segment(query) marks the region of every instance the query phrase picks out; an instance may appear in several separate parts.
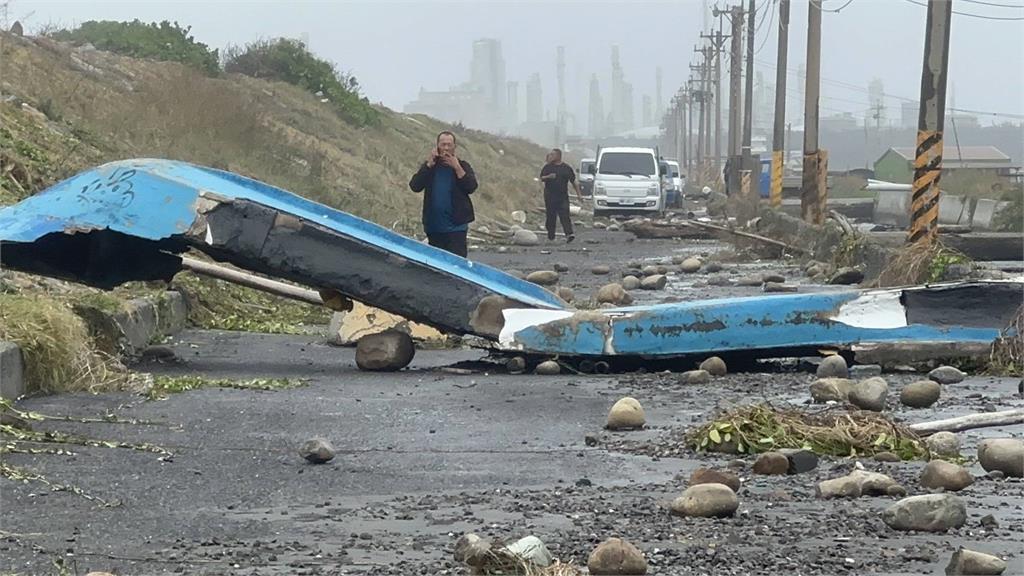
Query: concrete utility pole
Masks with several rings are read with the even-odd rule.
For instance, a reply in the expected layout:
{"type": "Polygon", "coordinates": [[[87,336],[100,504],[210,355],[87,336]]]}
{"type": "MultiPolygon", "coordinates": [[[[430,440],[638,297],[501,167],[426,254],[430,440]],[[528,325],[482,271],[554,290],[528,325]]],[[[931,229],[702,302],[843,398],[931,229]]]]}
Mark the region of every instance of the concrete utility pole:
{"type": "Polygon", "coordinates": [[[684,136],[683,143],[684,156],[683,160],[684,164],[687,167],[688,173],[691,169],[691,144],[690,131],[692,128],[692,107],[689,102],[689,91],[685,86],[682,91],[682,95],[680,102],[684,136]]]}
{"type": "Polygon", "coordinates": [[[746,59],[747,64],[745,88],[743,138],[743,147],[742,151],[744,158],[743,164],[745,169],[753,170],[752,155],[752,122],[754,71],[754,62],[755,24],[756,15],[755,0],[749,0],[746,20],[747,26],[747,36],[746,59]]]}
{"type": "Polygon", "coordinates": [[[713,99],[715,107],[714,167],[716,176],[716,180],[721,177],[722,167],[722,108],[721,87],[722,83],[721,72],[721,56],[724,46],[724,41],[730,35],[723,35],[722,27],[726,12],[715,9],[712,14],[719,20],[719,29],[711,34],[702,34],[702,38],[710,39],[714,51],[713,80],[715,91],[713,99]]]}
{"type": "Polygon", "coordinates": [[[729,144],[729,167],[727,177],[727,194],[731,195],[739,191],[739,163],[741,159],[740,132],[742,120],[740,104],[741,82],[741,66],[743,11],[741,6],[735,6],[730,9],[731,35],[730,58],[730,79],[728,140],[729,144]]]}
{"type": "Polygon", "coordinates": [[[908,239],[909,243],[934,241],[937,230],[940,191],[939,187],[942,165],[943,137],[952,0],[931,0],[928,4],[920,99],[914,178],[912,187],[911,223],[908,239]]]}
{"type": "Polygon", "coordinates": [[[819,163],[821,159],[818,147],[819,93],[820,73],[821,8],[819,0],[809,0],[804,119],[803,162],[801,208],[802,218],[806,221],[821,224],[824,220],[824,204],[825,190],[819,190],[819,163]]]}
{"type": "Polygon", "coordinates": [[[772,162],[770,197],[771,208],[780,208],[782,200],[783,164],[783,152],[785,148],[785,115],[789,13],[789,0],[780,0],[775,97],[775,106],[773,123],[772,162]]]}

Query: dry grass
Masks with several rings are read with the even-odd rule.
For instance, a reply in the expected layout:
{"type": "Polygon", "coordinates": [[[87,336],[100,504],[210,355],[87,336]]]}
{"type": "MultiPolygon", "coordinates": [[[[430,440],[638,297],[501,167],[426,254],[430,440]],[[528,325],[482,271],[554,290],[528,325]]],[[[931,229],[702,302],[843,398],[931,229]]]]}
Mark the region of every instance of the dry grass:
{"type": "Polygon", "coordinates": [[[805,412],[797,409],[779,408],[763,404],[740,407],[720,415],[714,420],[692,431],[687,440],[698,450],[734,445],[740,453],[756,453],[785,448],[800,448],[812,450],[817,453],[838,456],[851,456],[870,455],[884,451],[894,452],[904,459],[925,458],[929,453],[916,434],[904,426],[893,422],[881,414],[866,411],[848,412],[842,407],[828,408],[814,412],[805,412]]]}
{"type": "Polygon", "coordinates": [[[988,372],[995,374],[1004,374],[1014,376],[1021,376],[1024,372],[1024,306],[1018,308],[1014,318],[1009,325],[1002,332],[1000,336],[993,344],[989,359],[988,372]]]}
{"type": "Polygon", "coordinates": [[[26,369],[26,384],[29,392],[41,391],[46,393],[106,390],[128,387],[133,383],[127,371],[117,359],[96,350],[93,346],[84,323],[67,304],[40,296],[0,294],[0,339],[18,344],[23,353],[26,369]]]}
{"type": "Polygon", "coordinates": [[[572,563],[565,564],[557,560],[551,565],[547,567],[540,567],[502,548],[490,551],[483,565],[473,568],[471,573],[475,576],[582,576],[583,572],[572,563]]]}
{"type": "Polygon", "coordinates": [[[947,269],[951,264],[970,263],[970,259],[962,253],[947,247],[939,240],[933,241],[920,241],[900,248],[889,261],[876,282],[876,286],[881,287],[908,286],[934,282],[942,280],[947,269]]]}

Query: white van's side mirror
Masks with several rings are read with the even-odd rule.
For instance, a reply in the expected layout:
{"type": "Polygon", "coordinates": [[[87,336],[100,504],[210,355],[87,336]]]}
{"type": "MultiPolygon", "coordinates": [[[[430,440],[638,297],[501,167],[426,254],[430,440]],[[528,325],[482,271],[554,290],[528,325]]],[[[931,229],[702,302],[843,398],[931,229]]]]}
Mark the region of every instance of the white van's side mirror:
{"type": "Polygon", "coordinates": [[[596,175],[597,171],[596,168],[596,164],[589,164],[587,168],[587,173],[592,175],[596,175]]]}
{"type": "Polygon", "coordinates": [[[660,163],[659,168],[660,174],[665,175],[669,174],[669,169],[668,164],[664,163],[660,163]]]}

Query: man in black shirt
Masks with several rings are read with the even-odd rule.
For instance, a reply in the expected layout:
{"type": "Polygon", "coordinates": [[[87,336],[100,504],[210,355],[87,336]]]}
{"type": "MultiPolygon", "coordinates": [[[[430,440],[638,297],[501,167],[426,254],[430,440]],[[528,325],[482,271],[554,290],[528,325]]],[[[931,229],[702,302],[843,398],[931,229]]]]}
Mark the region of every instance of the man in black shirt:
{"type": "Polygon", "coordinates": [[[575,239],[569,209],[568,184],[572,183],[578,198],[582,204],[582,195],[573,169],[562,161],[562,153],[560,149],[553,149],[547,156],[548,163],[544,166],[540,174],[540,179],[544,184],[544,195],[546,215],[546,228],[549,241],[555,239],[556,220],[560,219],[568,243],[575,239]]]}

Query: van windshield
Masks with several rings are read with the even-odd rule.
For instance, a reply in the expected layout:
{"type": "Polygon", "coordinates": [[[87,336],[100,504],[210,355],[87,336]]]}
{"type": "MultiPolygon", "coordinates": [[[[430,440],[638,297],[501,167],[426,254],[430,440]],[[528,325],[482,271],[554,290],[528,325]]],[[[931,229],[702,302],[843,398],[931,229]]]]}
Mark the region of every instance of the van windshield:
{"type": "Polygon", "coordinates": [[[657,173],[653,155],[649,153],[637,152],[613,152],[602,155],[600,160],[599,173],[631,176],[636,175],[651,176],[657,173]]]}

